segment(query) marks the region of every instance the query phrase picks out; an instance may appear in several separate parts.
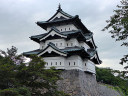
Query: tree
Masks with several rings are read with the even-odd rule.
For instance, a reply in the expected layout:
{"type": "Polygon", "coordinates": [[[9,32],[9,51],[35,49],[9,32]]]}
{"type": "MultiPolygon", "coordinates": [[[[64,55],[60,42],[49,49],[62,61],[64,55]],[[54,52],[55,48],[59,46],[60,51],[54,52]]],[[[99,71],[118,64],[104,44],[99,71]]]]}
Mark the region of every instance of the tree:
{"type": "Polygon", "coordinates": [[[24,60],[23,56],[15,54],[17,53],[17,49],[16,47],[12,47],[12,48],[7,50],[7,52],[1,50],[0,59],[0,96],[67,96],[64,92],[58,91],[57,88],[56,82],[61,79],[59,75],[61,71],[60,70],[56,70],[53,66],[51,69],[45,69],[45,63],[42,58],[34,55],[29,56],[30,60],[31,59],[29,63],[25,63],[24,60]]]}
{"type": "Polygon", "coordinates": [[[122,74],[123,74],[123,72],[118,70],[114,70],[109,68],[100,68],[96,67],[96,71],[97,75],[96,73],[96,78],[98,82],[102,82],[102,83],[111,85],[115,86],[116,89],[117,87],[118,86],[125,95],[126,96],[128,96],[128,87],[127,82],[128,84],[127,80],[125,80],[122,74]],[[115,73],[117,73],[116,75],[115,77],[115,73]]]}
{"type": "MultiPolygon", "coordinates": [[[[124,46],[128,47],[128,0],[122,0],[121,3],[121,5],[117,5],[117,9],[115,10],[114,11],[115,14],[109,18],[111,19],[106,21],[108,24],[103,30],[104,31],[110,29],[109,31],[112,35],[111,37],[116,39],[116,41],[123,41],[122,45],[120,46],[124,46]]],[[[123,64],[125,63],[128,64],[128,52],[121,60],[120,64],[124,65],[123,64]]],[[[128,66],[124,67],[127,68],[128,68],[128,66]]]]}

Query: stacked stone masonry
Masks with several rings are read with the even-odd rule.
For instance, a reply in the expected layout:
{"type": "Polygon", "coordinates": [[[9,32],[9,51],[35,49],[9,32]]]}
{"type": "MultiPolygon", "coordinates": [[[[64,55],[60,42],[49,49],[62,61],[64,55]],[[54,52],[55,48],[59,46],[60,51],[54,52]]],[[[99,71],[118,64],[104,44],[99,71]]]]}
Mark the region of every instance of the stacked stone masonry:
{"type": "Polygon", "coordinates": [[[95,75],[88,73],[82,72],[84,71],[76,70],[65,70],[61,73],[61,77],[64,79],[57,82],[58,86],[58,89],[65,92],[66,93],[70,94],[70,96],[121,96],[118,92],[112,89],[105,86],[101,85],[96,82],[96,78],[95,75]]]}

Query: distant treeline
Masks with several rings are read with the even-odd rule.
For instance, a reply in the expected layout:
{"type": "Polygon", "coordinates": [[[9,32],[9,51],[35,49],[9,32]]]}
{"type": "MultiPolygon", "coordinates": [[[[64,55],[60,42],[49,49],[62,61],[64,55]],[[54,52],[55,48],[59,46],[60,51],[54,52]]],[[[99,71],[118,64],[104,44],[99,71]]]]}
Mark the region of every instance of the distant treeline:
{"type": "Polygon", "coordinates": [[[123,71],[115,70],[108,68],[100,68],[96,67],[96,77],[97,81],[103,83],[111,85],[113,85],[115,88],[116,90],[116,87],[119,87],[121,91],[126,95],[124,96],[128,96],[128,79],[125,74],[126,70],[125,72],[123,71]]]}

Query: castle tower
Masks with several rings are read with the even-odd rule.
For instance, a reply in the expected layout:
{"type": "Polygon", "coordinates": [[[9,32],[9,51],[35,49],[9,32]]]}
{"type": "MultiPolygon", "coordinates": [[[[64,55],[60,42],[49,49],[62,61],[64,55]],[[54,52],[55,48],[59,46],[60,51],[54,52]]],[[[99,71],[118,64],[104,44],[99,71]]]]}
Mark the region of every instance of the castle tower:
{"type": "Polygon", "coordinates": [[[93,33],[86,28],[79,18],[79,16],[78,15],[74,16],[72,16],[62,10],[60,4],[57,11],[50,19],[49,19],[46,21],[40,21],[36,24],[48,32],[39,35],[31,36],[30,38],[37,43],[41,44],[39,49],[22,53],[27,56],[28,56],[32,54],[35,54],[39,56],[43,57],[44,61],[48,63],[46,63],[46,68],[48,69],[53,66],[55,66],[57,70],[58,69],[72,70],[75,69],[87,72],[94,74],[96,73],[95,70],[95,65],[97,64],[101,64],[101,61],[98,56],[96,49],[97,48],[94,42],[93,37],[93,33]]]}
{"type": "Polygon", "coordinates": [[[119,93],[113,90],[108,88],[105,86],[100,85],[96,82],[95,75],[96,74],[95,69],[95,65],[97,64],[101,64],[101,60],[99,59],[98,54],[96,50],[96,46],[93,39],[93,33],[87,29],[81,21],[78,15],[74,16],[72,16],[62,10],[60,4],[57,11],[49,20],[45,21],[40,21],[36,24],[48,32],[43,34],[32,36],[29,38],[34,41],[40,45],[40,48],[32,51],[22,53],[24,54],[22,55],[30,56],[28,55],[35,54],[39,56],[40,56],[45,60],[46,64],[46,69],[48,69],[53,66],[55,66],[57,70],[58,69],[64,69],[60,74],[60,76],[64,79],[57,82],[58,88],[58,90],[63,91],[66,93],[70,94],[70,96],[121,96],[119,93]]]}

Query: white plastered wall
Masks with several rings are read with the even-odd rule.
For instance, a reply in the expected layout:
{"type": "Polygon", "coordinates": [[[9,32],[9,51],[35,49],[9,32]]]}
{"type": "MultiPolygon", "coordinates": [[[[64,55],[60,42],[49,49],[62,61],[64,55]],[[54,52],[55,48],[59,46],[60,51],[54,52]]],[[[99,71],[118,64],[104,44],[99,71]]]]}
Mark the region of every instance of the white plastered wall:
{"type": "Polygon", "coordinates": [[[73,38],[69,40],[66,42],[66,47],[80,46],[79,45],[79,43],[77,39],[73,38]]]}
{"type": "Polygon", "coordinates": [[[73,38],[67,41],[64,39],[58,39],[48,40],[44,42],[46,43],[40,43],[40,48],[44,48],[42,49],[46,48],[50,41],[51,42],[54,44],[56,44],[54,45],[60,49],[64,49],[66,47],[70,47],[79,46],[79,43],[77,39],[73,38]]]}
{"type": "Polygon", "coordinates": [[[65,65],[65,69],[69,70],[73,69],[77,69],[82,70],[81,65],[83,63],[79,62],[82,60],[78,57],[80,56],[75,55],[73,56],[72,56],[66,59],[65,65]]]}
{"type": "MultiPolygon", "coordinates": [[[[78,30],[73,24],[72,24],[66,24],[68,25],[64,25],[54,26],[61,32],[65,31],[78,30]]],[[[48,27],[47,30],[48,33],[51,29],[51,27],[48,27]]]]}
{"type": "Polygon", "coordinates": [[[48,46],[46,45],[50,42],[53,42],[51,43],[56,44],[54,45],[60,49],[66,48],[65,47],[66,43],[65,39],[55,39],[51,40],[47,40],[44,45],[45,45],[46,48],[48,46]]]}
{"type": "Polygon", "coordinates": [[[67,58],[59,56],[61,57],[45,57],[43,58],[46,63],[46,69],[48,69],[53,66],[57,69],[63,69],[67,70],[78,69],[84,71],[90,72],[95,74],[96,73],[95,70],[95,65],[92,61],[88,60],[87,59],[83,61],[81,57],[77,55],[72,56],[67,58]]]}
{"type": "Polygon", "coordinates": [[[88,60],[84,60],[83,66],[84,64],[83,69],[86,64],[86,71],[90,72],[95,74],[96,73],[95,70],[95,65],[92,61],[88,60]]]}
{"type": "Polygon", "coordinates": [[[80,42],[80,44],[79,42],[80,46],[84,47],[87,52],[87,49],[91,48],[84,42],[80,42]]]}
{"type": "Polygon", "coordinates": [[[45,67],[47,68],[45,69],[48,69],[53,66],[57,68],[55,69],[65,69],[65,58],[63,57],[45,57],[43,58],[46,63],[45,67]]]}
{"type": "Polygon", "coordinates": [[[46,65],[46,69],[48,69],[53,66],[57,68],[55,69],[67,69],[65,70],[77,69],[82,70],[82,62],[83,64],[81,57],[80,57],[76,55],[75,56],[67,57],[69,58],[61,57],[45,57],[43,58],[46,63],[45,67],[46,65]]]}
{"type": "Polygon", "coordinates": [[[44,49],[45,45],[45,43],[44,42],[40,42],[40,49],[44,49]]]}

